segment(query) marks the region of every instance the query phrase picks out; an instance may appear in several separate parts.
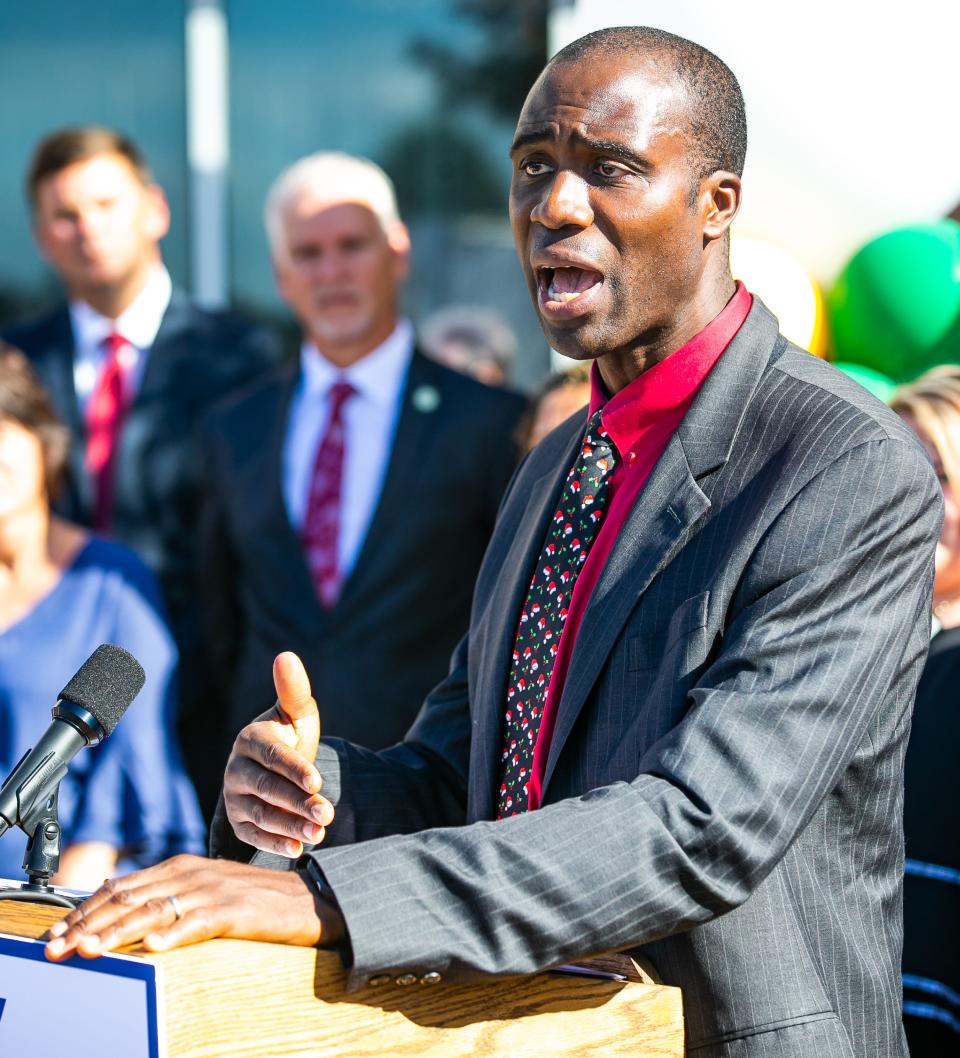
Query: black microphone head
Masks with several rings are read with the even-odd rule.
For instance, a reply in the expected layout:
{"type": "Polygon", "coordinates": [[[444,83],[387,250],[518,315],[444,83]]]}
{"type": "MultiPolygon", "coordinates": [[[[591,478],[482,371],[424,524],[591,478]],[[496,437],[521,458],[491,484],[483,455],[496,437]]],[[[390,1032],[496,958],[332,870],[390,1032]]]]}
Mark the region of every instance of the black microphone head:
{"type": "Polygon", "coordinates": [[[88,658],[60,693],[59,698],[69,700],[83,707],[95,718],[105,731],[104,737],[109,736],[145,682],[145,674],[139,662],[123,648],[112,644],[101,644],[88,658]]]}

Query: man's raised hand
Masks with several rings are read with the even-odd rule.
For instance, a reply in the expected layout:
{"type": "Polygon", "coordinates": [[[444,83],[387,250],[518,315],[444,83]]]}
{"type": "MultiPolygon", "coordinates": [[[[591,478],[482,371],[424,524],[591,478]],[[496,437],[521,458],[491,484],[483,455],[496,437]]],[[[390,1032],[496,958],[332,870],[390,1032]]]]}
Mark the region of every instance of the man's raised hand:
{"type": "Polygon", "coordinates": [[[273,707],[242,730],[236,740],[225,772],[224,795],[226,814],[237,837],[255,848],[293,858],[302,854],[304,841],[315,845],[323,840],[325,827],[333,820],[334,807],[318,793],[323,782],[314,762],[320,736],[320,717],[303,664],[297,655],[287,652],[275,658],[273,673],[278,700],[273,707]]]}

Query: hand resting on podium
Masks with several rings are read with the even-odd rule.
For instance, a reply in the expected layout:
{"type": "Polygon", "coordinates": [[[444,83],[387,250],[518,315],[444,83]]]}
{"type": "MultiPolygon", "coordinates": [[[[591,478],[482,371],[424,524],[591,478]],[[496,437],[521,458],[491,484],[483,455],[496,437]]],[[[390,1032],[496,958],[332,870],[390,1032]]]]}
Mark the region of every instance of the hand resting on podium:
{"type": "MultiPolygon", "coordinates": [[[[140,872],[106,882],[86,902],[53,926],[45,955],[56,962],[77,954],[89,958],[140,941],[147,950],[159,951],[216,937],[244,938],[307,946],[335,946],[344,936],[343,920],[335,906],[322,900],[301,871],[281,872],[227,861],[182,855],[140,872]]],[[[228,816],[239,838],[256,847],[296,858],[302,852],[304,839],[314,844],[323,840],[324,828],[333,820],[333,806],[318,793],[322,780],[313,763],[320,736],[320,718],[304,667],[297,656],[287,653],[277,657],[273,669],[278,703],[243,730],[237,738],[225,773],[225,796],[228,816]]]]}

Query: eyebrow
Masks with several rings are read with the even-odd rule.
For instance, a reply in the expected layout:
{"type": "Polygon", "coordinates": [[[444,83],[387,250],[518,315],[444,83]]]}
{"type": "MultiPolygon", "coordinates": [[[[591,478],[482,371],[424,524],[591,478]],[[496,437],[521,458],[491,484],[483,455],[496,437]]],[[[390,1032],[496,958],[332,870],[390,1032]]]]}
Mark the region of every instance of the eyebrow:
{"type": "MultiPolygon", "coordinates": [[[[649,161],[620,142],[596,139],[574,132],[573,137],[579,144],[598,154],[608,155],[633,164],[640,168],[649,169],[649,161]]],[[[511,156],[524,147],[539,145],[551,138],[551,130],[546,126],[519,134],[515,137],[510,149],[511,156]]]]}
{"type": "Polygon", "coordinates": [[[514,138],[509,151],[511,156],[522,148],[541,142],[550,137],[550,130],[549,126],[543,126],[524,133],[518,133],[514,138]]]}

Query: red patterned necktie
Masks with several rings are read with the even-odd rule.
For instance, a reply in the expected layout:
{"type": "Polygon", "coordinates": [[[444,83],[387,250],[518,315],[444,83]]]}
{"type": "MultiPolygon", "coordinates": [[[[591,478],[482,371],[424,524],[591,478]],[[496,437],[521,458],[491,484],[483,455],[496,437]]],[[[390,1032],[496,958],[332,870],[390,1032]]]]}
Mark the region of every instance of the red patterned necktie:
{"type": "Polygon", "coordinates": [[[103,340],[106,355],[86,411],[87,440],[86,453],[86,465],[94,479],[95,493],[95,505],[92,522],[94,528],[103,531],[109,530],[111,522],[116,451],[126,407],[124,371],[120,355],[129,343],[114,331],[103,340]]]}
{"type": "Polygon", "coordinates": [[[601,524],[607,501],[610,475],[619,457],[602,423],[599,410],[589,420],[580,452],[568,475],[547,531],[545,541],[521,612],[507,689],[498,809],[498,818],[518,814],[528,808],[528,791],[535,748],[554,665],[576,580],[601,524]]]}
{"type": "Polygon", "coordinates": [[[356,392],[351,384],[340,380],[331,387],[329,417],[325,432],[317,447],[306,513],[301,532],[301,540],[316,592],[321,604],[328,609],[333,607],[338,599],[342,581],[338,560],[338,544],[341,516],[343,467],[345,452],[343,413],[344,403],[356,392]]]}

